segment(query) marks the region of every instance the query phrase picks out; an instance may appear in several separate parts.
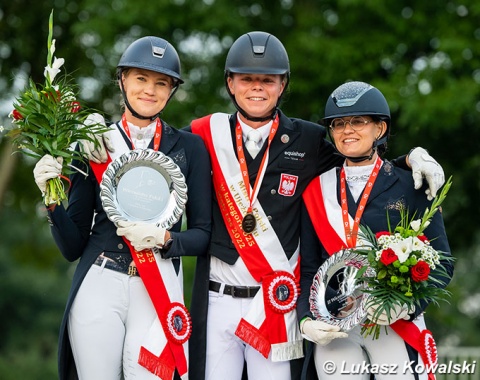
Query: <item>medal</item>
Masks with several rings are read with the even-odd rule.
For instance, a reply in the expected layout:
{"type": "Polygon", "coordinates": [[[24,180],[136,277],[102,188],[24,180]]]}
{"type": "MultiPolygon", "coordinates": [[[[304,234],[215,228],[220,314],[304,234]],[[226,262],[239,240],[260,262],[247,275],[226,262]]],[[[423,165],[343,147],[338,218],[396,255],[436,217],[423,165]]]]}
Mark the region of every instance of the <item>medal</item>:
{"type": "Polygon", "coordinates": [[[243,217],[242,224],[242,229],[245,233],[249,234],[253,232],[255,230],[256,226],[256,219],[253,213],[248,213],[243,217]]]}
{"type": "Polygon", "coordinates": [[[276,133],[279,122],[278,114],[273,121],[270,129],[267,148],[263,156],[253,188],[250,187],[250,182],[247,165],[243,149],[242,127],[237,119],[237,122],[235,131],[236,145],[238,154],[238,158],[243,180],[247,193],[249,204],[245,215],[242,220],[241,225],[244,234],[250,234],[255,230],[257,222],[255,217],[253,214],[253,205],[256,200],[261,183],[266,170],[269,154],[268,154],[270,145],[276,133]]]}

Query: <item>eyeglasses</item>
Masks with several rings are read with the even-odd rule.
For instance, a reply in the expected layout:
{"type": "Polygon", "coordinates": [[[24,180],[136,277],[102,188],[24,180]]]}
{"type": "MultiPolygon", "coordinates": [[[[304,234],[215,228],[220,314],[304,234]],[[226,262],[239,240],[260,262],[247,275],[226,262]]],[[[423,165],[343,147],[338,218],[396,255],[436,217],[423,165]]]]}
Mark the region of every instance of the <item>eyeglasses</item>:
{"type": "Polygon", "coordinates": [[[345,129],[347,124],[349,124],[351,128],[355,131],[359,131],[363,129],[365,125],[366,125],[372,122],[372,120],[368,120],[361,116],[354,116],[348,121],[341,118],[337,118],[333,119],[330,125],[331,130],[335,133],[342,133],[345,129]]]}

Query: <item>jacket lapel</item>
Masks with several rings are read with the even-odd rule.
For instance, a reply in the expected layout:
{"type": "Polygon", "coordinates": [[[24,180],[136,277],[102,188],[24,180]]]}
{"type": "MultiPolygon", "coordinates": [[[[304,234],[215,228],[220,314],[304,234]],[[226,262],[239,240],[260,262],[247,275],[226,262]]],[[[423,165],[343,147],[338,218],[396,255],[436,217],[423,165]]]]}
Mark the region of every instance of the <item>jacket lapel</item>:
{"type": "MultiPolygon", "coordinates": [[[[167,155],[170,153],[177,142],[180,136],[180,134],[170,126],[162,120],[162,138],[160,144],[160,151],[167,155]]],[[[153,149],[153,138],[150,144],[149,143],[149,148],[153,149]]]]}
{"type": "Polygon", "coordinates": [[[368,205],[371,202],[377,197],[386,191],[390,188],[395,185],[395,184],[399,179],[394,170],[393,171],[393,166],[390,162],[385,160],[379,172],[379,176],[377,179],[367,202],[368,205]]]}
{"type": "MultiPolygon", "coordinates": [[[[369,197],[367,201],[367,205],[371,203],[376,198],[383,193],[396,184],[398,177],[393,169],[393,165],[388,161],[384,161],[384,163],[381,168],[377,179],[373,187],[369,197]]],[[[347,187],[347,196],[348,210],[350,215],[354,218],[358,207],[359,202],[363,194],[363,191],[356,203],[353,197],[348,186],[347,187]]],[[[340,205],[340,167],[337,170],[337,176],[338,180],[337,185],[337,198],[340,205]]]]}
{"type": "MultiPolygon", "coordinates": [[[[270,146],[269,155],[269,163],[273,162],[276,159],[300,136],[300,130],[293,125],[292,121],[288,118],[279,110],[279,117],[280,117],[278,129],[270,146]]],[[[267,146],[266,140],[260,151],[254,160],[247,160],[250,177],[257,174],[264,154],[267,146]]]]}

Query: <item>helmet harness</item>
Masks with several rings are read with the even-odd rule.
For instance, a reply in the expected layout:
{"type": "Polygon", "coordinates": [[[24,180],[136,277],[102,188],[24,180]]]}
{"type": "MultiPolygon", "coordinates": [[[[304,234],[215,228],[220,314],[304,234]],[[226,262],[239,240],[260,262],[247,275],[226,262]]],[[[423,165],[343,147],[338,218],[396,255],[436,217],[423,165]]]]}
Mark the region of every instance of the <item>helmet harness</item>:
{"type": "MultiPolygon", "coordinates": [[[[370,154],[365,156],[355,157],[346,156],[339,152],[334,143],[337,154],[348,159],[353,162],[361,162],[367,160],[371,160],[376,151],[380,149],[385,150],[390,132],[390,110],[387,101],[381,92],[376,88],[367,83],[354,81],[356,82],[348,82],[343,84],[333,91],[327,101],[325,108],[325,115],[323,122],[328,125],[336,118],[340,118],[348,116],[354,116],[367,115],[379,120],[386,122],[387,128],[380,138],[376,139],[372,145],[372,150],[370,154]]],[[[334,141],[331,134],[331,129],[327,128],[330,137],[333,143],[334,141]]]]}
{"type": "Polygon", "coordinates": [[[261,122],[270,120],[276,117],[281,99],[288,86],[290,77],[290,67],[287,53],[282,43],[274,36],[265,32],[250,32],[239,37],[232,45],[227,55],[225,67],[225,82],[228,93],[237,110],[248,120],[255,122],[261,122]],[[282,75],[286,77],[286,81],[284,89],[270,115],[263,117],[253,117],[240,107],[228,86],[228,77],[235,73],[244,74],[271,74],[282,75]]]}
{"type": "Polygon", "coordinates": [[[131,68],[138,68],[152,71],[167,75],[173,79],[174,86],[165,105],[168,103],[178,89],[179,85],[184,82],[180,75],[180,61],[177,53],[173,46],[165,40],[159,37],[147,36],[136,40],[125,50],[117,66],[117,77],[119,81],[123,99],[126,106],[135,118],[154,121],[161,113],[165,107],[156,114],[152,115],[142,115],[135,111],[128,100],[123,84],[122,77],[124,70],[131,68]]]}

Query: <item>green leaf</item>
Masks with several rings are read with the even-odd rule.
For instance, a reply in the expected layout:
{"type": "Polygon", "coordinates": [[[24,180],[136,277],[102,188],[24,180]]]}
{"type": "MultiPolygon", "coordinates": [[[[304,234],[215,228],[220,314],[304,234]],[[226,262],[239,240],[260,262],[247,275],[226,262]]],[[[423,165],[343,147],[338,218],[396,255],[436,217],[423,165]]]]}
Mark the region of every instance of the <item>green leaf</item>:
{"type": "Polygon", "coordinates": [[[386,277],[387,273],[387,271],[383,269],[384,270],[379,271],[377,275],[377,277],[380,281],[381,280],[386,277]]]}

